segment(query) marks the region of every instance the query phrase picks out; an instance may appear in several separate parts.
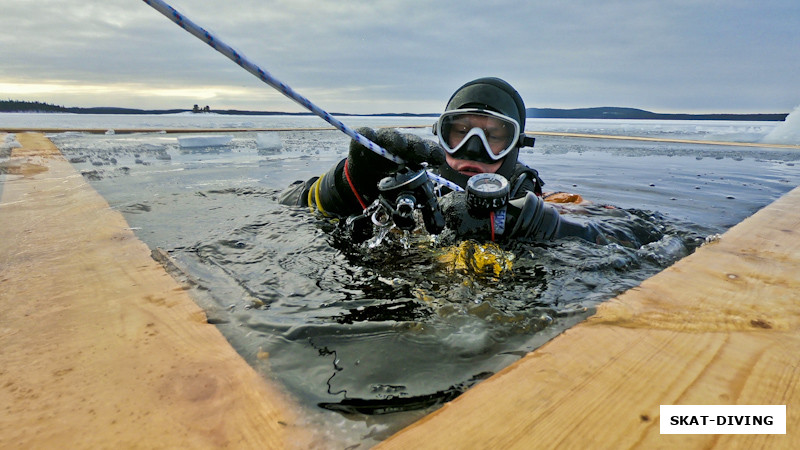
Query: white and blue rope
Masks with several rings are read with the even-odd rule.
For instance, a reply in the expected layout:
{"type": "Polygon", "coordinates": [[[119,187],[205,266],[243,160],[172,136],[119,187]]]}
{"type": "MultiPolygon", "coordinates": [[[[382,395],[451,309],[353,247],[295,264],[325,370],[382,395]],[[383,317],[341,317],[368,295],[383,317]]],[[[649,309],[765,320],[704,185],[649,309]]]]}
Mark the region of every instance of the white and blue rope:
{"type": "MultiPolygon", "coordinates": [[[[284,83],[277,79],[226,44],[163,1],[159,0],[142,0],[147,4],[174,22],[188,32],[206,43],[217,51],[230,59],[265,83],[271,86],[347,135],[372,151],[398,164],[404,164],[403,160],[395,156],[338,120],[284,83]]],[[[437,175],[429,172],[431,180],[456,191],[464,191],[461,187],[452,182],[437,175]]]]}

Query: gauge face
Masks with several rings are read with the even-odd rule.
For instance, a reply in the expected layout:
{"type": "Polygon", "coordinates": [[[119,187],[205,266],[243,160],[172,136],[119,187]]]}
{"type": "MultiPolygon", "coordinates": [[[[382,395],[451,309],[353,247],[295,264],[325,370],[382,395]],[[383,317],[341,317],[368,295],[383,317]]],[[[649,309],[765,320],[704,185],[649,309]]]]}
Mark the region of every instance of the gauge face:
{"type": "Polygon", "coordinates": [[[493,192],[498,191],[502,189],[502,184],[499,180],[489,179],[482,179],[473,184],[473,189],[474,187],[477,191],[486,192],[493,192]]]}
{"type": "Polygon", "coordinates": [[[470,178],[468,182],[468,187],[473,190],[484,194],[488,194],[497,192],[501,192],[507,189],[508,184],[504,177],[493,173],[485,173],[476,175],[470,178]]]}

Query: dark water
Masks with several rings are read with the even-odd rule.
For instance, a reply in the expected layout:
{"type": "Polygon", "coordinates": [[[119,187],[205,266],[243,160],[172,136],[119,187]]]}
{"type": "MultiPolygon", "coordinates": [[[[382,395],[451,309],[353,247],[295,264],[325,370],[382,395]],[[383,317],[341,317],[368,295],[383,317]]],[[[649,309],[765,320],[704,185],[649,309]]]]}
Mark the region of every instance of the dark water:
{"type": "Polygon", "coordinates": [[[164,248],[182,271],[174,275],[193,284],[192,293],[240,354],[267,377],[278,379],[308,410],[309,422],[329,432],[337,446],[372,445],[504,367],[590,315],[597,304],[632,287],[694,250],[707,236],[724,231],[799,184],[795,153],[768,149],[742,150],[704,146],[549,138],[539,140],[535,151],[522,154],[522,159],[540,170],[548,190],[577,192],[596,204],[587,208],[568,208],[563,212],[577,220],[591,220],[622,227],[636,227],[650,238],[635,246],[599,245],[571,238],[545,244],[515,243],[489,248],[479,245],[440,242],[424,234],[391,233],[382,240],[355,245],[343,238],[336,226],[301,209],[277,205],[276,194],[290,182],[322,173],[344,154],[347,140],[334,132],[281,133],[281,149],[257,148],[254,134],[237,133],[230,145],[222,148],[185,149],[165,135],[102,136],[60,135],[52,137],[74,165],[124,216],[150,248],[164,248]],[[474,261],[498,263],[482,271],[474,261]],[[619,209],[600,208],[605,204],[617,205],[619,209]]]}

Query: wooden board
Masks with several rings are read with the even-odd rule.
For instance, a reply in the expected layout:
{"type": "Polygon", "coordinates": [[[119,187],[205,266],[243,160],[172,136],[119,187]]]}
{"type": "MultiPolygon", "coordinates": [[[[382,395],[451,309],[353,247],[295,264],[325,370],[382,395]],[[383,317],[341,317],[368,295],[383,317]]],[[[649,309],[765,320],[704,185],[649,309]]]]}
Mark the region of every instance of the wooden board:
{"type": "MultiPolygon", "coordinates": [[[[569,137],[583,139],[595,139],[673,143],[696,145],[705,145],[767,148],[800,149],[800,145],[794,144],[788,144],[699,140],[651,137],[561,132],[528,131],[524,134],[535,136],[569,137]]],[[[142,133],[165,133],[169,134],[253,132],[290,132],[313,131],[337,131],[335,127],[265,127],[263,128],[163,128],[123,128],[111,130],[117,134],[142,133]]],[[[43,133],[83,132],[93,134],[104,134],[111,131],[107,128],[74,128],[52,127],[28,128],[0,127],[0,132],[15,133],[26,131],[31,131],[43,133]]],[[[393,125],[391,126],[379,126],[374,128],[430,128],[432,125],[393,125]]]]}
{"type": "Polygon", "coordinates": [[[3,186],[0,207],[0,448],[305,448],[314,441],[293,412],[294,405],[279,391],[247,365],[177,283],[150,256],[150,250],[133,235],[122,215],[115,211],[83,179],[42,134],[17,134],[23,148],[14,150],[3,186]]]}
{"type": "Polygon", "coordinates": [[[698,145],[730,146],[739,147],[775,148],[794,149],[800,149],[800,145],[794,144],[763,143],[755,142],[735,142],[729,141],[699,140],[672,138],[654,137],[634,136],[614,135],[562,132],[540,132],[524,132],[529,135],[564,137],[594,139],[619,140],[685,144],[698,145]]]}
{"type": "Polygon", "coordinates": [[[441,448],[566,448],[797,449],[800,445],[800,187],[725,233],[719,241],[706,246],[633,289],[600,306],[598,313],[418,422],[378,445],[380,449],[441,448]],[[698,405],[787,405],[787,435],[660,435],[659,405],[698,405]]]}

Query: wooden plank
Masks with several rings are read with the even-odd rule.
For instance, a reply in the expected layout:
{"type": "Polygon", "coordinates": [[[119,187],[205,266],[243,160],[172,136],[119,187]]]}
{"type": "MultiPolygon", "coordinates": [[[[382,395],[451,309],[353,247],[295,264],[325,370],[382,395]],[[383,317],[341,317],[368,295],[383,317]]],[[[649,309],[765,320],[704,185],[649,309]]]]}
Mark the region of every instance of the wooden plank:
{"type": "Polygon", "coordinates": [[[633,289],[600,306],[597,314],[485,381],[447,405],[385,441],[379,448],[719,448],[800,448],[800,300],[800,187],[795,189],[724,234],[720,240],[708,245],[633,289]],[[724,405],[787,405],[787,435],[660,435],[659,405],[724,405]]]}
{"type": "MultiPolygon", "coordinates": [[[[534,131],[526,131],[525,134],[533,136],[543,136],[566,137],[585,139],[621,140],[700,145],[794,149],[800,149],[800,145],[793,144],[759,143],[668,138],[581,133],[534,131]]],[[[335,127],[264,127],[260,128],[127,128],[113,129],[114,134],[147,133],[165,133],[169,134],[254,132],[291,132],[314,131],[336,131],[335,127]]],[[[95,134],[104,134],[109,132],[110,128],[75,128],[53,127],[0,127],[0,132],[15,133],[27,132],[50,133],[77,132],[95,134]]],[[[428,128],[432,125],[392,125],[373,127],[377,128],[428,128]]]]}
{"type": "Polygon", "coordinates": [[[667,143],[675,143],[697,145],[729,146],[742,147],[773,148],[796,149],[800,149],[800,145],[792,144],[761,143],[755,142],[741,142],[706,140],[697,140],[672,138],[634,136],[614,135],[610,135],[583,133],[534,131],[536,132],[525,132],[525,134],[537,136],[546,136],[565,137],[590,139],[622,140],[667,143]]]}
{"type": "Polygon", "coordinates": [[[216,448],[220,447],[273,448],[306,447],[314,441],[301,425],[288,398],[253,370],[233,349],[182,288],[150,256],[150,250],[133,235],[122,215],[115,211],[78,174],[42,134],[18,134],[17,139],[24,147],[13,152],[11,160],[22,160],[35,170],[9,175],[2,188],[0,207],[0,448],[216,448]]]}

